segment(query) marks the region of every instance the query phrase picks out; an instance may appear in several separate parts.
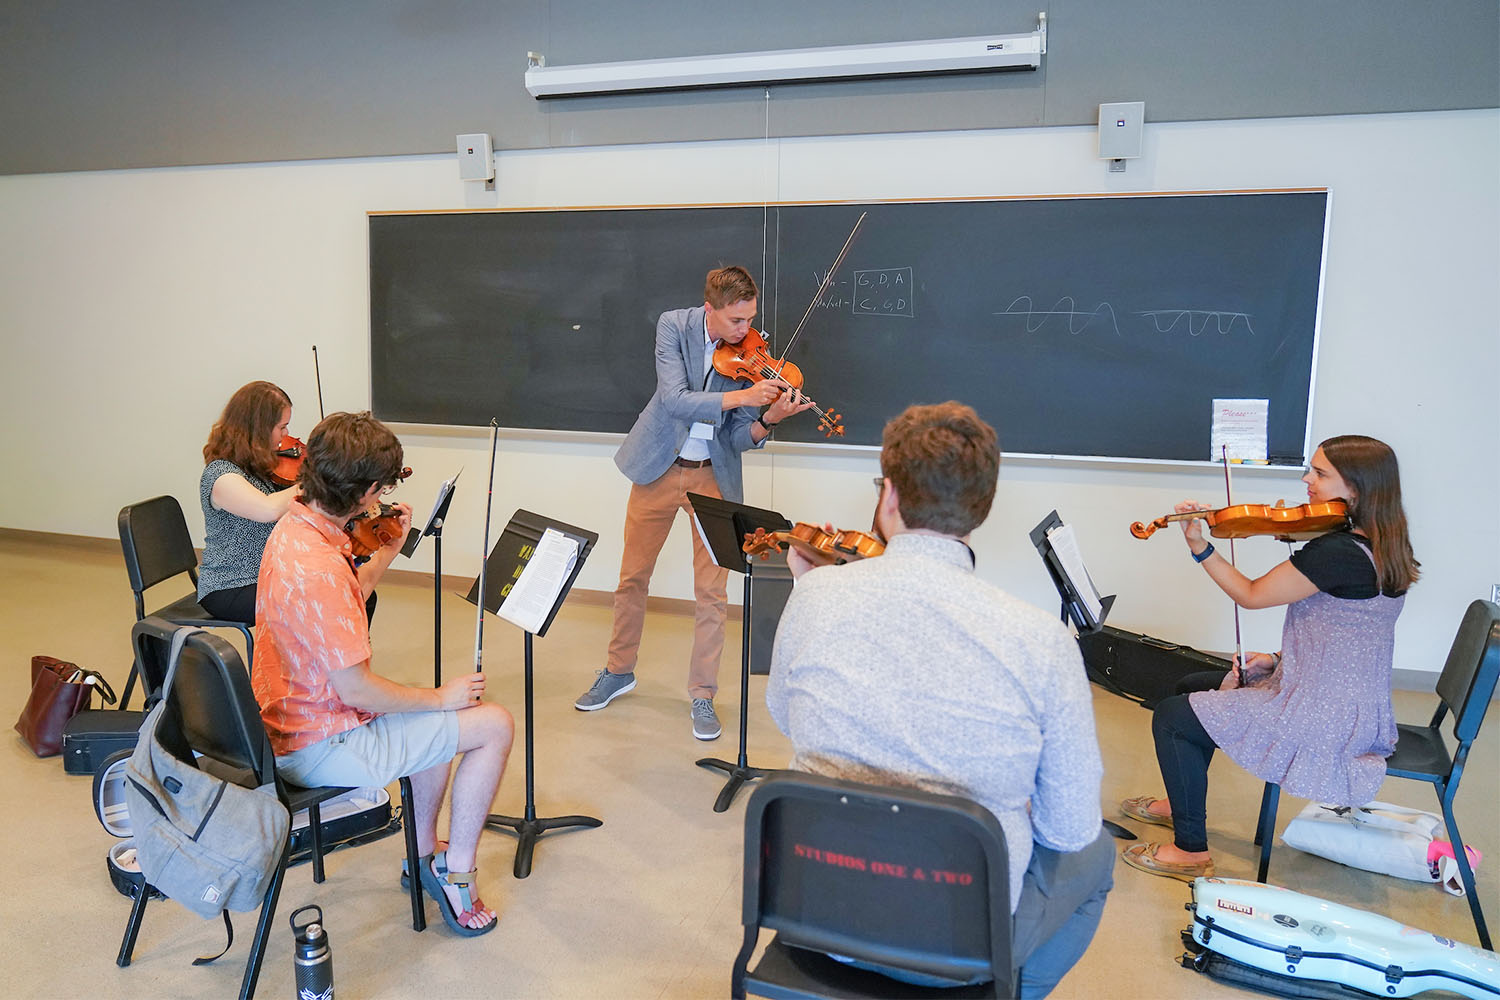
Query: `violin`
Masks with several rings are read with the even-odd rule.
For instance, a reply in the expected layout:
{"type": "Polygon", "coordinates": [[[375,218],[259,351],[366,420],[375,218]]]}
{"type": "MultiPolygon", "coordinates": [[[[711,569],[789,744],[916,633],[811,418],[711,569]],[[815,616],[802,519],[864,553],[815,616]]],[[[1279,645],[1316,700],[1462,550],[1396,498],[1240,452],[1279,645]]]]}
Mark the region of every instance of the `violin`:
{"type": "MultiPolygon", "coordinates": [[[[745,337],[738,344],[720,343],[713,353],[713,368],[727,378],[757,382],[767,379],[778,379],[799,390],[805,385],[802,372],[795,364],[773,358],[767,349],[767,343],[760,331],[750,328],[745,337]]],[[[814,404],[811,408],[819,419],[819,427],[827,437],[843,436],[845,432],[840,415],[831,410],[825,411],[814,404]]]]}
{"type": "Polygon", "coordinates": [[[298,476],[305,452],[305,445],[303,441],[289,434],[284,435],[274,453],[277,461],[269,476],[271,480],[276,486],[287,487],[294,485],[298,476]]]}
{"type": "Polygon", "coordinates": [[[1289,508],[1282,500],[1273,506],[1261,504],[1241,504],[1214,510],[1203,510],[1165,515],[1145,524],[1136,521],[1129,528],[1135,538],[1145,539],[1170,522],[1194,519],[1205,519],[1213,537],[1230,539],[1269,535],[1283,541],[1305,540],[1330,532],[1349,528],[1352,524],[1345,501],[1332,500],[1322,503],[1308,503],[1289,508]]]}
{"type": "Polygon", "coordinates": [[[784,545],[791,545],[817,566],[842,564],[855,559],[876,557],[883,553],[885,546],[880,540],[864,532],[849,530],[830,532],[815,525],[799,522],[790,529],[768,532],[763,528],[757,528],[755,532],[746,534],[742,548],[748,557],[759,555],[762,560],[768,559],[771,551],[782,552],[784,545]]]}
{"type": "Polygon", "coordinates": [[[400,524],[401,510],[390,504],[380,503],[376,507],[350,518],[345,525],[345,531],[351,541],[352,554],[356,559],[368,557],[402,535],[400,524]]]}
{"type": "MultiPolygon", "coordinates": [[[[374,507],[351,518],[345,523],[344,529],[351,542],[352,554],[356,559],[366,558],[396,538],[401,536],[400,521],[401,511],[393,505],[381,502],[374,507]]],[[[412,474],[412,467],[404,467],[398,475],[398,480],[404,480],[412,474]]]]}

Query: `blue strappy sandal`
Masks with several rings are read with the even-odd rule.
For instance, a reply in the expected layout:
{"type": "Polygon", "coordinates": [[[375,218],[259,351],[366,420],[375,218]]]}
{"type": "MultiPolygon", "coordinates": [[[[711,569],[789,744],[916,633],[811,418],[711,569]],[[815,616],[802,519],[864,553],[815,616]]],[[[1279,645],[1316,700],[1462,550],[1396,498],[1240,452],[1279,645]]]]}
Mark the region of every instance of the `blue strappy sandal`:
{"type": "Polygon", "coordinates": [[[465,922],[481,909],[484,905],[473,888],[472,881],[475,871],[453,873],[447,869],[445,851],[422,858],[420,872],[422,886],[437,903],[446,923],[454,932],[467,937],[479,936],[490,932],[498,925],[498,918],[482,927],[468,927],[465,922]],[[459,890],[461,905],[465,908],[460,912],[455,912],[444,887],[451,886],[459,890]]]}

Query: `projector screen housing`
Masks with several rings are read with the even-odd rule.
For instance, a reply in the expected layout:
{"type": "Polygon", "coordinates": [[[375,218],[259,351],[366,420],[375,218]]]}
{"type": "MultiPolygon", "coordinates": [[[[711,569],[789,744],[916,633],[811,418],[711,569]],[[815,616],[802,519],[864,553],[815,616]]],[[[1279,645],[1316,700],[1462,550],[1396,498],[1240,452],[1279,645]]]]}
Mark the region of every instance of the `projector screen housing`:
{"type": "Polygon", "coordinates": [[[1045,21],[1035,32],[860,45],[710,55],[565,66],[546,66],[544,57],[530,52],[525,81],[526,90],[537,99],[618,93],[937,74],[1037,69],[1045,50],[1045,21]]]}

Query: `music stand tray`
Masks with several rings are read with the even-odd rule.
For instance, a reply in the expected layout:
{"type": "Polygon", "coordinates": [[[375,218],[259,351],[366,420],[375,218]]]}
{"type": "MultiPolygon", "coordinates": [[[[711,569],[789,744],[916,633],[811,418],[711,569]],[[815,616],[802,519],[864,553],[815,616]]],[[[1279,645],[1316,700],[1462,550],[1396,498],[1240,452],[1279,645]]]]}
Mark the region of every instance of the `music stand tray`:
{"type": "Polygon", "coordinates": [[[730,777],[712,807],[715,812],[725,812],[739,789],[747,782],[764,776],[768,770],[749,767],[747,756],[748,705],[752,616],[752,560],[747,559],[743,550],[744,537],[760,528],[770,531],[789,529],[792,523],[778,512],[688,492],[687,497],[693,510],[696,525],[716,564],[724,568],[744,574],[741,680],[738,757],[735,763],[716,758],[702,758],[695,762],[699,766],[725,772],[730,777]]]}
{"type": "MultiPolygon", "coordinates": [[[[545,635],[598,538],[596,533],[521,509],[515,512],[487,557],[485,572],[487,580],[510,581],[519,576],[547,529],[555,529],[578,543],[578,553],[573,567],[535,636],[545,635]]],[[[596,828],[602,825],[601,819],[581,815],[541,818],[536,816],[534,779],[534,742],[533,633],[524,630],[524,715],[525,737],[524,762],[526,798],[523,817],[489,814],[485,824],[487,828],[514,832],[518,838],[513,874],[518,879],[529,877],[536,841],[541,835],[552,830],[576,827],[596,828]]],[[[505,601],[509,588],[498,584],[485,590],[485,610],[497,613],[505,601]]],[[[479,582],[477,578],[466,597],[470,603],[478,603],[479,582]]]]}

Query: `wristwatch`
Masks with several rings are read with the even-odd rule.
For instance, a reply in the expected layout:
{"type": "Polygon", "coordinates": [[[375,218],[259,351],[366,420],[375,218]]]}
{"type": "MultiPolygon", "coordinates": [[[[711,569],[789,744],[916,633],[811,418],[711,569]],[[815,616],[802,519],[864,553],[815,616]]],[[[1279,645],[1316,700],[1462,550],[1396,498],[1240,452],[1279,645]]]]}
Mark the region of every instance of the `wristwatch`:
{"type": "Polygon", "coordinates": [[[763,416],[758,415],[755,419],[755,422],[759,423],[768,433],[777,425],[774,423],[770,423],[764,420],[763,416]]]}

